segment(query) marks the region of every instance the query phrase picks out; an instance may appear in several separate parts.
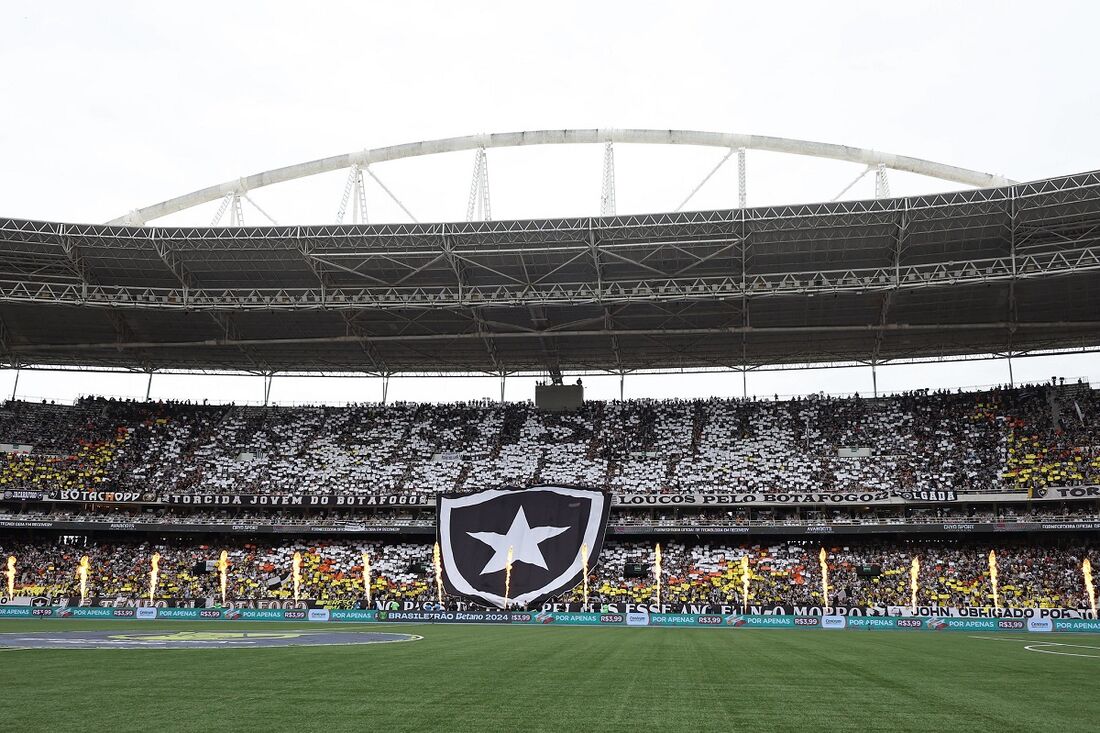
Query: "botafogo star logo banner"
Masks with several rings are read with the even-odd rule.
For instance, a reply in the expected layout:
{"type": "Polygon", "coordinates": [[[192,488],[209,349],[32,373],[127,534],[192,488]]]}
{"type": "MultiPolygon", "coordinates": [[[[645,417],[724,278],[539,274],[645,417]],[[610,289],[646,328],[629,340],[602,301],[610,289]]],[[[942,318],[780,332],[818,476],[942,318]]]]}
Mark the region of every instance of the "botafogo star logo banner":
{"type": "Polygon", "coordinates": [[[450,594],[481,604],[498,607],[531,607],[567,592],[582,582],[585,564],[590,572],[596,565],[601,550],[610,507],[608,496],[600,490],[559,486],[537,486],[522,490],[496,489],[461,495],[455,494],[444,495],[439,499],[437,528],[445,590],[450,594]]]}

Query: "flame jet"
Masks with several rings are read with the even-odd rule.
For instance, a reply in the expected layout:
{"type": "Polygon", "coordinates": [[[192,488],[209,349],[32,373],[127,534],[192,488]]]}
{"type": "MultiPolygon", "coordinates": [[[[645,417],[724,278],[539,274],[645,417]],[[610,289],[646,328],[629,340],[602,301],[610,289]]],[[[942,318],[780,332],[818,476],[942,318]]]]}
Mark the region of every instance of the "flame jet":
{"type": "Polygon", "coordinates": [[[437,594],[437,602],[442,608],[443,602],[442,573],[440,551],[440,544],[436,542],[433,549],[433,565],[434,569],[437,594]]]}
{"type": "Polygon", "coordinates": [[[586,607],[589,600],[589,587],[588,552],[588,548],[587,543],[582,543],[581,549],[581,553],[583,577],[583,602],[586,607]]]}
{"type": "Polygon", "coordinates": [[[989,574],[992,587],[995,608],[999,610],[1001,607],[998,589],[998,568],[996,555],[994,550],[991,550],[988,556],[989,574]]]}
{"type": "Polygon", "coordinates": [[[222,602],[222,606],[226,605],[227,578],[228,560],[228,553],[224,549],[220,554],[219,560],[217,561],[216,566],[219,572],[220,580],[220,587],[222,602]]]}
{"type": "Polygon", "coordinates": [[[369,553],[365,551],[362,554],[362,563],[363,569],[362,574],[366,598],[368,605],[371,603],[371,586],[370,582],[371,568],[369,553]]]}
{"type": "Polygon", "coordinates": [[[89,568],[89,559],[86,555],[81,558],[77,573],[79,579],[81,600],[81,607],[85,604],[86,598],[87,580],[89,568]]]}
{"type": "Polygon", "coordinates": [[[295,603],[299,602],[300,595],[301,569],[302,558],[300,552],[296,551],[293,555],[292,562],[293,590],[295,603]]]}
{"type": "Polygon", "coordinates": [[[822,576],[822,592],[824,604],[824,608],[830,608],[829,590],[828,573],[827,554],[823,546],[819,553],[819,560],[822,576]]]}
{"type": "Polygon", "coordinates": [[[654,565],[653,571],[656,581],[656,601],[659,612],[661,605],[661,587],[662,565],[662,557],[661,548],[659,544],[655,545],[654,565]]]}
{"type": "Polygon", "coordinates": [[[513,546],[510,545],[508,549],[506,563],[506,574],[505,601],[504,608],[507,609],[510,604],[509,600],[510,596],[510,579],[513,561],[513,546]]]}
{"type": "Polygon", "coordinates": [[[154,553],[151,558],[150,584],[149,595],[149,599],[151,604],[153,603],[158,582],[159,572],[159,563],[162,556],[158,553],[154,553]]]}
{"type": "Polygon", "coordinates": [[[1093,617],[1097,619],[1097,609],[1095,588],[1094,586],[1091,562],[1089,558],[1085,558],[1082,564],[1082,571],[1084,578],[1085,587],[1089,598],[1093,617]]]}
{"type": "Polygon", "coordinates": [[[915,556],[912,561],[910,571],[911,610],[914,615],[917,611],[917,599],[919,586],[918,581],[920,569],[920,565],[919,558],[915,556]]]}
{"type": "Polygon", "coordinates": [[[748,595],[751,574],[749,566],[749,560],[747,555],[743,555],[741,559],[742,583],[742,601],[743,613],[747,613],[748,595]]]}

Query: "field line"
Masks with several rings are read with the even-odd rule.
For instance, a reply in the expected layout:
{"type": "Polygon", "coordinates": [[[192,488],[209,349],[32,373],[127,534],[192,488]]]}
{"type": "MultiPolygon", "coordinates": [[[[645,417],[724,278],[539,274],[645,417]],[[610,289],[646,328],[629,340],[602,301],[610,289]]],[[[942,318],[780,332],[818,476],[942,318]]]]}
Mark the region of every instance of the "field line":
{"type": "Polygon", "coordinates": [[[1036,644],[1023,647],[1025,650],[1034,652],[1064,656],[1068,656],[1088,658],[1100,659],[1100,655],[1082,654],[1049,649],[1037,648],[1043,646],[1058,646],[1073,647],[1089,649],[1095,649],[1100,651],[1100,647],[1093,647],[1064,644],[1052,643],[1054,644],[1036,644]]]}

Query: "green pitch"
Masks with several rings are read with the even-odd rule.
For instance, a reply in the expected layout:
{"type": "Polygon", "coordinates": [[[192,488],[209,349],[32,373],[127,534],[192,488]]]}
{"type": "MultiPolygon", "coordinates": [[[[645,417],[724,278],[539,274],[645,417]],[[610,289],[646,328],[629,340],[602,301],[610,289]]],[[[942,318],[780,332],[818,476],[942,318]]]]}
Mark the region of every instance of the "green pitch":
{"type": "MultiPolygon", "coordinates": [[[[1003,635],[992,641],[963,633],[897,632],[376,625],[328,626],[324,630],[382,630],[423,635],[422,641],[358,646],[188,650],[0,650],[0,730],[177,731],[632,731],[1085,731],[1100,727],[1100,638],[1084,635],[1003,635]],[[1043,647],[1060,653],[1037,653],[1024,646],[1051,642],[1078,646],[1043,647]]],[[[142,631],[287,631],[301,624],[218,622],[0,621],[0,633],[79,630],[142,631]]]]}

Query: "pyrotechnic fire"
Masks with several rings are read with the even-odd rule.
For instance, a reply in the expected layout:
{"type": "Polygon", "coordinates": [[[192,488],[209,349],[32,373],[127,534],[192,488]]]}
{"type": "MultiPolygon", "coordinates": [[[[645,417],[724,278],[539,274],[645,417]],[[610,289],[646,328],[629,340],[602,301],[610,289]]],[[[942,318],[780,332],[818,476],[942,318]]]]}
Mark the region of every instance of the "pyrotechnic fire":
{"type": "Polygon", "coordinates": [[[223,607],[226,603],[227,578],[228,560],[228,553],[224,549],[220,554],[219,560],[217,561],[216,566],[219,571],[220,577],[220,588],[223,607]]]}
{"type": "Polygon", "coordinates": [[[14,582],[16,567],[16,558],[13,556],[9,556],[7,563],[7,569],[6,573],[7,577],[7,588],[9,599],[14,598],[14,582]]]}
{"type": "Polygon", "coordinates": [[[443,603],[442,590],[442,573],[440,551],[440,544],[436,542],[433,549],[433,561],[437,594],[437,602],[441,607],[443,603]]]}
{"type": "Polygon", "coordinates": [[[301,567],[302,558],[300,552],[296,551],[293,556],[292,561],[292,570],[294,594],[294,598],[295,604],[299,602],[300,595],[301,567]]]}
{"type": "Polygon", "coordinates": [[[1089,558],[1085,558],[1082,565],[1082,570],[1086,589],[1090,602],[1093,617],[1097,619],[1097,609],[1095,587],[1094,588],[1091,562],[1089,558]]]}
{"type": "Polygon", "coordinates": [[[743,613],[747,613],[748,592],[751,575],[749,565],[748,555],[743,555],[741,559],[742,583],[742,599],[743,613]]]}
{"type": "Polygon", "coordinates": [[[159,564],[161,557],[159,553],[154,553],[151,558],[150,586],[149,595],[150,604],[154,601],[155,594],[158,582],[159,570],[159,564]]]}
{"type": "Polygon", "coordinates": [[[588,547],[586,543],[582,543],[581,549],[581,553],[583,577],[583,602],[586,607],[588,603],[589,594],[588,547]]]}
{"type": "Polygon", "coordinates": [[[823,546],[819,553],[819,560],[822,576],[822,587],[823,603],[825,608],[830,608],[828,573],[827,554],[823,546]]]}
{"type": "Polygon", "coordinates": [[[989,568],[989,572],[993,593],[995,608],[1000,610],[1000,602],[998,588],[998,572],[997,561],[995,551],[991,550],[988,557],[989,568]]]}
{"type": "Polygon", "coordinates": [[[367,603],[370,604],[371,600],[371,586],[370,581],[371,569],[369,553],[365,551],[362,553],[363,577],[363,581],[367,603]]]}
{"type": "Polygon", "coordinates": [[[509,602],[510,596],[510,581],[513,559],[513,546],[510,545],[508,549],[506,565],[506,576],[505,599],[504,609],[507,609],[511,603],[509,602]]]}
{"type": "Polygon", "coordinates": [[[660,545],[658,543],[655,547],[654,564],[654,574],[656,581],[656,601],[658,609],[660,609],[661,603],[661,587],[662,565],[662,557],[660,545]]]}
{"type": "Polygon", "coordinates": [[[88,556],[83,556],[80,561],[77,573],[79,578],[81,599],[81,605],[84,605],[86,598],[87,579],[89,567],[89,560],[88,556]]]}
{"type": "Polygon", "coordinates": [[[919,558],[914,556],[911,564],[910,573],[911,607],[912,613],[916,614],[917,608],[917,600],[919,584],[918,579],[919,578],[920,566],[919,558]]]}

